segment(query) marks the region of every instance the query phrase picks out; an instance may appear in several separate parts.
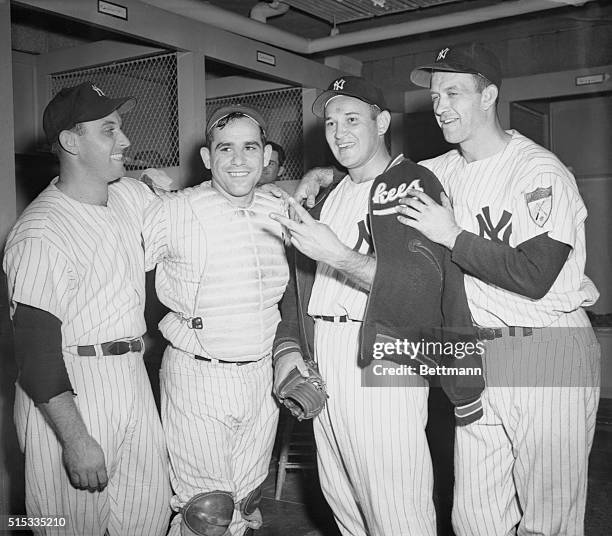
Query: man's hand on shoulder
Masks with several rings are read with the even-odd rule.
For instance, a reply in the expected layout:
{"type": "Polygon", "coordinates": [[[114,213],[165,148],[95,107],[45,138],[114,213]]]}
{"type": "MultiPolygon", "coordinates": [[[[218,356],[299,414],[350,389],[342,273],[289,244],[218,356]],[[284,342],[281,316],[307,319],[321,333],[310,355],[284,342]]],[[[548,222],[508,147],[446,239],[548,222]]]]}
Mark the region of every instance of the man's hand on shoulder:
{"type": "Polygon", "coordinates": [[[403,224],[418,230],[430,240],[443,245],[452,251],[457,237],[463,231],[456,223],[453,213],[451,202],[444,192],[440,193],[441,205],[424,193],[414,189],[408,191],[409,195],[399,201],[396,211],[400,214],[397,219],[403,224]]]}
{"type": "Polygon", "coordinates": [[[273,183],[265,183],[267,184],[257,185],[257,189],[263,192],[268,193],[279,199],[287,200],[289,196],[287,192],[275,184],[273,183]]]}
{"type": "Polygon", "coordinates": [[[306,172],[300,182],[293,196],[296,201],[300,204],[305,204],[309,209],[314,206],[316,197],[321,189],[330,186],[334,179],[333,167],[315,167],[306,172]]]}
{"type": "Polygon", "coordinates": [[[170,191],[174,180],[161,169],[149,168],[141,173],[139,180],[147,185],[154,191],[157,189],[164,191],[170,191]]]}

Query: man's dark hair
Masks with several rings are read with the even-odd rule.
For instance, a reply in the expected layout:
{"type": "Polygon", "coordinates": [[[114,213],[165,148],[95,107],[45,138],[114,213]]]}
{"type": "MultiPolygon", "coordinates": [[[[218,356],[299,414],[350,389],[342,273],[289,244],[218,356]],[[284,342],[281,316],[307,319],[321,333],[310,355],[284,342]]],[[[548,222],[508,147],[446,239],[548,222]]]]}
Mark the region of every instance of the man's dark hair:
{"type": "MultiPolygon", "coordinates": [[[[253,120],[248,116],[239,112],[232,112],[218,121],[213,128],[212,128],[207,132],[205,142],[205,146],[210,149],[212,144],[213,138],[213,131],[216,129],[222,130],[227,124],[236,119],[245,118],[253,120]]],[[[266,144],[266,137],[263,128],[259,125],[260,136],[262,144],[262,149],[266,144]]]]}
{"type": "Polygon", "coordinates": [[[286,159],[286,155],[284,149],[278,143],[271,141],[267,142],[271,147],[273,151],[277,152],[278,156],[278,162],[279,168],[283,166],[286,159]]]}

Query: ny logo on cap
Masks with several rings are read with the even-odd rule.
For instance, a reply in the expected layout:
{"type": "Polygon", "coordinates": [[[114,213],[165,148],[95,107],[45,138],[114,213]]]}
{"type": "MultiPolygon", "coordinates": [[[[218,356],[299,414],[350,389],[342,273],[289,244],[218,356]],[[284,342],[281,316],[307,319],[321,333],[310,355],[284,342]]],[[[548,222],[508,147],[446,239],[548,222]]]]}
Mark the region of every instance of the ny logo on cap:
{"type": "Polygon", "coordinates": [[[346,81],[342,78],[340,79],[335,81],[333,86],[333,90],[337,91],[342,90],[346,81]]]}
{"type": "Polygon", "coordinates": [[[446,58],[446,56],[450,50],[448,47],[441,50],[440,51],[437,56],[436,61],[438,61],[442,60],[446,58]]]}
{"type": "Polygon", "coordinates": [[[104,92],[98,87],[94,85],[92,85],[92,90],[96,92],[100,97],[105,96],[104,92]]]}

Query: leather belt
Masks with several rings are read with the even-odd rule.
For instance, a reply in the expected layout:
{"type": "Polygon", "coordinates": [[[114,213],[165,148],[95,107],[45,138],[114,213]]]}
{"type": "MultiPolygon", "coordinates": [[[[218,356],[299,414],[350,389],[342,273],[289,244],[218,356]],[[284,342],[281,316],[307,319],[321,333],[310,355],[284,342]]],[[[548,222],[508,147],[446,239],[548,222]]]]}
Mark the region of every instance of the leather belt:
{"type": "Polygon", "coordinates": [[[142,338],[138,337],[130,340],[120,340],[105,342],[98,345],[93,345],[77,346],[77,352],[79,356],[97,356],[96,347],[99,346],[103,355],[107,356],[112,355],[122,355],[131,352],[140,352],[143,348],[142,338]]]}
{"type": "Polygon", "coordinates": [[[317,319],[329,322],[341,323],[354,322],[363,322],[360,320],[356,320],[350,319],[347,315],[339,316],[317,315],[313,315],[313,319],[317,319]]]}
{"type": "Polygon", "coordinates": [[[519,337],[525,337],[532,336],[534,328],[528,327],[521,327],[513,326],[502,328],[490,328],[475,326],[476,335],[479,340],[492,340],[506,336],[519,337]]]}
{"type": "Polygon", "coordinates": [[[234,365],[241,366],[258,362],[259,361],[229,361],[211,358],[199,355],[194,355],[194,359],[208,362],[226,364],[230,364],[234,365]]]}

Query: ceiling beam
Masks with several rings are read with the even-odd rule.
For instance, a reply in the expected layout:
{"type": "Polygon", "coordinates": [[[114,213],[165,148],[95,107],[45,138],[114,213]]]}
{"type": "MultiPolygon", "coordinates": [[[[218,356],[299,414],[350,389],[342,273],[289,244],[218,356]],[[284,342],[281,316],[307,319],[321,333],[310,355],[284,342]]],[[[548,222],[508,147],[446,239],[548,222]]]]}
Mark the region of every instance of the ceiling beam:
{"type": "Polygon", "coordinates": [[[336,49],[344,48],[458,27],[479,23],[572,5],[582,5],[595,0],[519,0],[507,1],[487,6],[430,17],[332,36],[315,39],[307,39],[237,14],[198,0],[141,0],[146,3],[174,13],[203,22],[236,34],[260,41],[304,55],[309,55],[336,49]]]}

